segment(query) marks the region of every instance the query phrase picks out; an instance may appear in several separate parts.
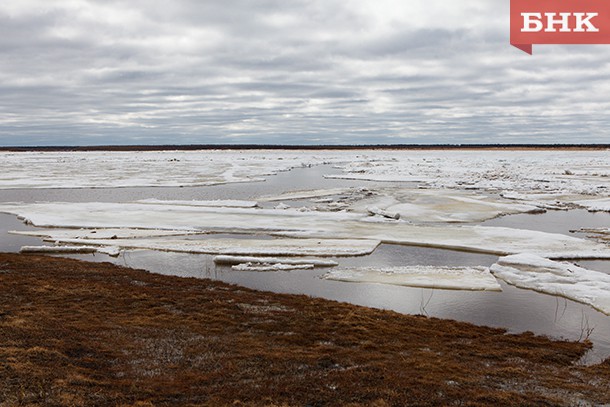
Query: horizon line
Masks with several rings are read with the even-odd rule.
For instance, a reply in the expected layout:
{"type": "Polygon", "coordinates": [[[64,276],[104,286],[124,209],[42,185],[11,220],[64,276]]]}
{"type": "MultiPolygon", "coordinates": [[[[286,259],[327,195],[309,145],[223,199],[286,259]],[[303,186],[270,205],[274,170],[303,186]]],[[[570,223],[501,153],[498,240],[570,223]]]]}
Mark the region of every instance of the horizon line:
{"type": "Polygon", "coordinates": [[[0,146],[0,151],[18,152],[33,151],[147,151],[180,150],[186,151],[193,150],[355,150],[378,149],[423,150],[446,149],[580,149],[594,150],[603,149],[610,149],[610,144],[596,143],[564,143],[542,144],[524,143],[508,144],[502,143],[486,144],[482,143],[420,144],[358,144],[306,145],[256,144],[251,143],[247,144],[165,144],[101,145],[63,145],[41,146],[0,146]]]}

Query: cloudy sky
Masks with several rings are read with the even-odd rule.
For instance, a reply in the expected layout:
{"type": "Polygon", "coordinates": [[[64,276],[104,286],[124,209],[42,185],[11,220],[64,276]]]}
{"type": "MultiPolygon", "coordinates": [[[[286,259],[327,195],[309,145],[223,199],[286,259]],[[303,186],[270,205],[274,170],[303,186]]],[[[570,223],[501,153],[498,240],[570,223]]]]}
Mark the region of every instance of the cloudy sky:
{"type": "Polygon", "coordinates": [[[496,0],[34,0],[0,2],[0,145],[198,144],[203,143],[330,144],[413,143],[610,143],[610,45],[584,46],[534,46],[534,57],[509,46],[509,0],[496,0]]]}

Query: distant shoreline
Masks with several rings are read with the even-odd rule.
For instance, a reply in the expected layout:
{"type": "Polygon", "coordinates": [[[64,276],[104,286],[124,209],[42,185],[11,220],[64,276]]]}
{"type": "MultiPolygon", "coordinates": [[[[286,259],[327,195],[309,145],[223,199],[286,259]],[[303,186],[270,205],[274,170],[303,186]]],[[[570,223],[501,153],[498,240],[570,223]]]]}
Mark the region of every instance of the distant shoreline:
{"type": "Polygon", "coordinates": [[[318,151],[365,150],[426,150],[430,151],[437,150],[506,150],[525,151],[548,150],[567,151],[580,150],[589,151],[610,150],[610,144],[432,144],[428,145],[408,144],[385,145],[381,144],[359,145],[274,145],[252,144],[199,144],[195,145],[115,145],[93,146],[0,146],[0,151],[7,152],[75,152],[98,151],[165,151],[169,150],[178,151],[224,150],[313,150],[318,151]]]}

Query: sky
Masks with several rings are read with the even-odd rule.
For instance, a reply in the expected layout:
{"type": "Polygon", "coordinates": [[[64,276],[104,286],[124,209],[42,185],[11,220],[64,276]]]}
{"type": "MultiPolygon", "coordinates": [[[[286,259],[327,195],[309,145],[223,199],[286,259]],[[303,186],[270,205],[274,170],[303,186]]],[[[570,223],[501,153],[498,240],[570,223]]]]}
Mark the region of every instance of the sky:
{"type": "Polygon", "coordinates": [[[168,144],[335,144],[610,143],[610,45],[538,45],[531,56],[509,45],[509,0],[145,0],[22,0],[0,2],[0,146],[168,144]]]}

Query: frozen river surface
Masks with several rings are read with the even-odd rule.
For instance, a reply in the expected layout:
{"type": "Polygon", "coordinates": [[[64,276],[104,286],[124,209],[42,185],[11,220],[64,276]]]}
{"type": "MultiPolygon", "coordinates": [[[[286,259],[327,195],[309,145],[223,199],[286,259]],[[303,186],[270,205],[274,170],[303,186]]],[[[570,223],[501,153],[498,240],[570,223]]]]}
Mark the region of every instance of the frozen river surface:
{"type": "Polygon", "coordinates": [[[1,153],[0,175],[0,251],[38,250],[91,249],[95,254],[70,255],[92,261],[108,261],[167,274],[217,279],[257,289],[317,296],[356,304],[476,323],[573,339],[589,336],[596,346],[589,356],[591,363],[610,356],[610,203],[608,197],[610,166],[607,152],[448,152],[444,151],[298,152],[205,152],[93,153],[1,153]]]}

